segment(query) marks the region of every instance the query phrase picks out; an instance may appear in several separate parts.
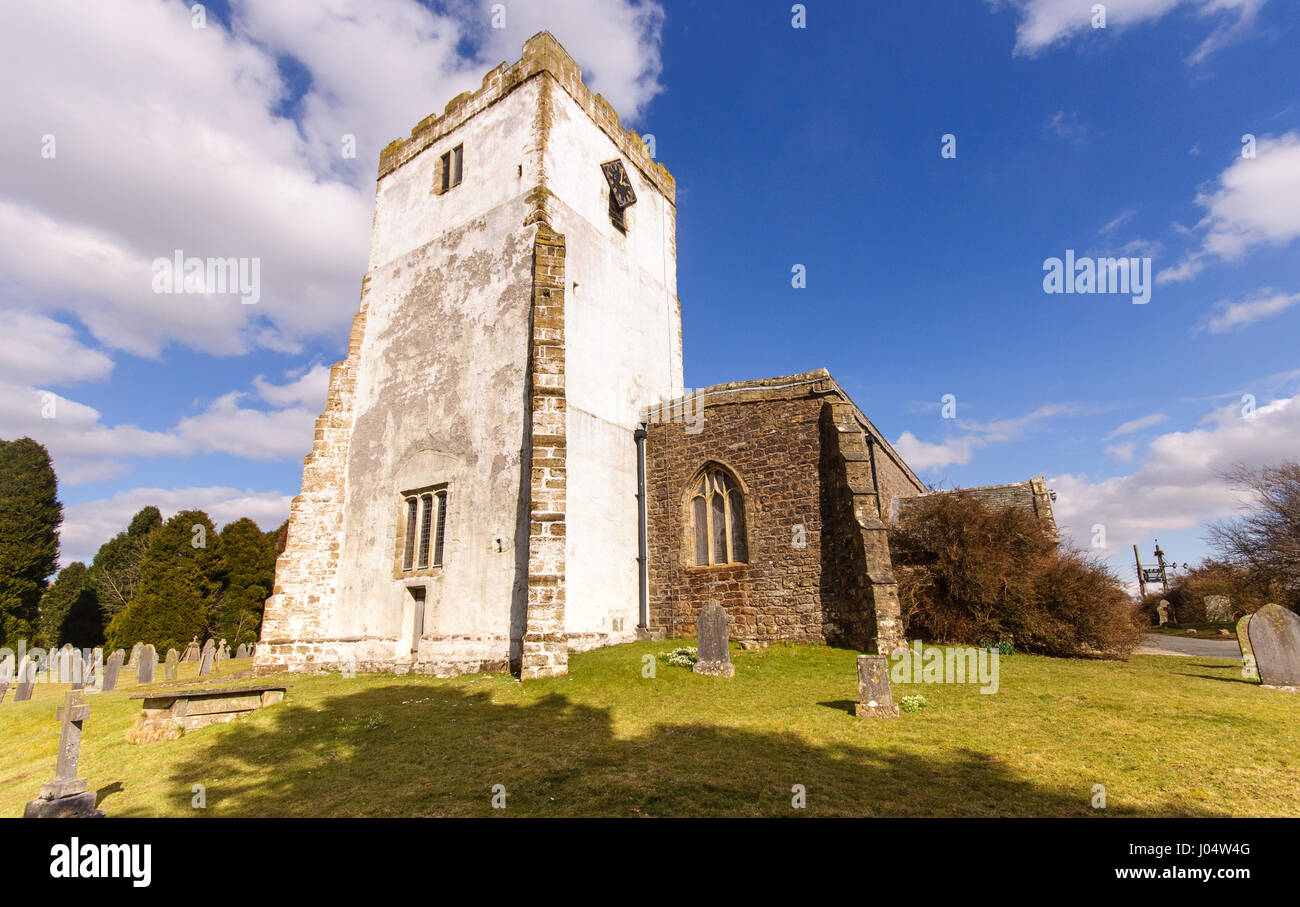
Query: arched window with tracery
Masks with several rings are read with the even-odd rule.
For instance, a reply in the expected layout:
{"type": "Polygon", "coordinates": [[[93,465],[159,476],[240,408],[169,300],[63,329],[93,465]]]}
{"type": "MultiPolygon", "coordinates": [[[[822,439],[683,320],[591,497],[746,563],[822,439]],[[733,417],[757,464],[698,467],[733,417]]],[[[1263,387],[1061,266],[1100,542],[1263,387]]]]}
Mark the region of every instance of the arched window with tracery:
{"type": "Polygon", "coordinates": [[[722,467],[710,466],[695,482],[691,494],[691,515],[694,561],[697,566],[712,566],[747,562],[746,526],[743,494],[736,480],[722,467]]]}

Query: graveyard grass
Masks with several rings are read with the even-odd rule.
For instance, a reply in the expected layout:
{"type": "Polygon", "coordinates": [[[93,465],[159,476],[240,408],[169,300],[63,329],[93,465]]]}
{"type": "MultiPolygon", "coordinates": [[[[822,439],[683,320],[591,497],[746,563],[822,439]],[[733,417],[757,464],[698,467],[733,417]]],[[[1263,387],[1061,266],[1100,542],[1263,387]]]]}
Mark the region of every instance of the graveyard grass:
{"type": "MultiPolygon", "coordinates": [[[[469,677],[293,675],[286,701],[238,721],[189,732],[182,739],[135,746],[123,738],[139,710],[133,674],[124,670],[119,691],[91,696],[80,768],[109,817],[336,816],[1034,816],[1299,815],[1300,811],[1300,697],[1242,680],[1237,661],[1137,655],[1126,662],[1050,659],[1019,654],[1001,661],[1000,692],[984,696],[975,685],[894,684],[894,699],[921,693],[929,705],[894,721],[856,718],[855,652],[825,647],[783,645],[757,651],[734,651],[735,679],[700,676],[658,660],[655,679],[642,678],[642,655],[663,653],[690,641],[622,645],[571,657],[569,676],[520,684],[506,675],[469,677]],[[507,809],[492,809],[493,785],[505,786],[507,809]],[[806,810],[792,810],[793,786],[806,789],[806,810]],[[1105,785],[1106,809],[1091,808],[1096,784],[1105,785]],[[206,809],[193,808],[196,784],[205,789],[206,809]]],[[[38,684],[32,702],[0,704],[0,816],[15,816],[53,774],[59,729],[53,714],[68,687],[38,684]]],[[[228,686],[249,662],[224,662],[212,684],[228,686]]],[[[180,679],[193,681],[196,665],[186,664],[180,679]]]]}

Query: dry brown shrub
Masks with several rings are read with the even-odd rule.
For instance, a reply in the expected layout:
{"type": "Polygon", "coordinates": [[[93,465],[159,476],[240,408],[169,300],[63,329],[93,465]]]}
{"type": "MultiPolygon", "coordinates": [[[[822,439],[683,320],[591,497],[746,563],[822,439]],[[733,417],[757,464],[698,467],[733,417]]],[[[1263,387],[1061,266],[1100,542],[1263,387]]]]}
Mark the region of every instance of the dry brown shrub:
{"type": "Polygon", "coordinates": [[[953,492],[931,495],[911,505],[889,535],[907,633],[940,642],[968,645],[1008,641],[1018,650],[1061,656],[1126,654],[1140,642],[1144,623],[1114,574],[1093,556],[1060,547],[1047,536],[1035,515],[1018,508],[992,509],[972,496],[953,492]]]}

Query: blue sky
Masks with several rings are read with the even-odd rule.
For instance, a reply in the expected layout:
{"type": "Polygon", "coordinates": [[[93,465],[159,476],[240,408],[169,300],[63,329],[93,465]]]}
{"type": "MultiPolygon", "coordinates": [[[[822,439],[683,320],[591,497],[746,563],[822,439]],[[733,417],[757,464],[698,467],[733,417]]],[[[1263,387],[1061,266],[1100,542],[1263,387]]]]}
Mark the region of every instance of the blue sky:
{"type": "Polygon", "coordinates": [[[1086,547],[1104,526],[1103,554],[1124,570],[1136,541],[1148,552],[1155,535],[1179,562],[1203,555],[1203,521],[1230,516],[1237,501],[1217,473],[1234,462],[1273,463],[1300,447],[1300,255],[1300,8],[1281,0],[1113,0],[1105,28],[1092,28],[1092,4],[1068,0],[805,4],[807,28],[792,28],[791,3],[505,3],[507,28],[491,29],[492,3],[389,0],[331,14],[299,4],[209,4],[199,29],[187,4],[138,2],[110,15],[59,2],[0,13],[22,48],[6,63],[31,91],[4,99],[10,129],[0,143],[0,306],[12,328],[0,344],[0,437],[30,434],[51,446],[68,511],[64,556],[87,557],[141,505],[207,507],[219,521],[248,513],[268,528],[284,519],[323,399],[325,369],[342,356],[365,262],[377,150],[468,86],[540,28],[550,28],[634,129],[649,134],[678,183],[678,261],[688,387],[828,367],[928,482],[959,487],[1047,475],[1063,525],[1086,547]],[[264,299],[244,308],[232,297],[161,297],[140,291],[140,266],[175,249],[262,258],[264,299]],[[1157,281],[1145,306],[1119,295],[1046,295],[1042,262],[1070,249],[1080,255],[1150,258],[1157,281]],[[56,419],[34,416],[49,393],[58,395],[56,419]],[[791,287],[792,266],[806,267],[807,288],[791,287]],[[940,400],[953,395],[958,418],[942,418],[940,400]],[[940,156],[943,135],[955,135],[956,157],[940,156]],[[356,158],[339,155],[343,135],[355,137],[356,158]],[[1243,157],[1243,134],[1256,136],[1255,156],[1243,157]],[[58,155],[39,153],[50,134],[58,155]]]}

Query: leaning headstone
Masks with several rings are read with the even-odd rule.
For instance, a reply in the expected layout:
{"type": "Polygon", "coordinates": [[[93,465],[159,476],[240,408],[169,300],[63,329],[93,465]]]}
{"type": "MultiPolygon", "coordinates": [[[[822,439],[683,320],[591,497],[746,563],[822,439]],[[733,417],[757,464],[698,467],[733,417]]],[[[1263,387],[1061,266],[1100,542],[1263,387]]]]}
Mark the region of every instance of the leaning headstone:
{"type": "Polygon", "coordinates": [[[1228,596],[1220,595],[1208,595],[1203,600],[1206,622],[1231,622],[1231,600],[1228,596]]]}
{"type": "Polygon", "coordinates": [[[248,658],[248,653],[247,648],[245,644],[242,643],[237,646],[234,657],[238,659],[248,658]]]}
{"type": "Polygon", "coordinates": [[[119,649],[113,653],[105,664],[103,682],[101,687],[102,691],[107,692],[115,690],[123,663],[124,655],[123,651],[119,649]]]}
{"type": "Polygon", "coordinates": [[[724,677],[734,677],[734,667],[730,660],[729,641],[727,626],[728,620],[725,610],[716,602],[710,602],[701,609],[698,621],[698,657],[693,669],[695,673],[724,677]]]}
{"type": "Polygon", "coordinates": [[[176,681],[178,672],[179,655],[176,649],[172,648],[168,650],[165,663],[165,681],[176,681]]]}
{"type": "Polygon", "coordinates": [[[1300,617],[1296,613],[1275,604],[1267,604],[1253,614],[1247,626],[1249,641],[1261,682],[1266,686],[1291,690],[1300,690],[1300,617]]]}
{"type": "Polygon", "coordinates": [[[199,663],[198,676],[201,677],[210,675],[213,671],[215,655],[215,648],[210,639],[202,650],[199,663]]]}
{"type": "Polygon", "coordinates": [[[151,644],[143,646],[137,667],[137,679],[140,684],[150,684],[154,682],[154,673],[157,662],[157,655],[155,647],[151,644]]]}
{"type": "Polygon", "coordinates": [[[55,779],[41,786],[37,799],[27,802],[23,818],[80,818],[103,817],[104,813],[96,809],[96,794],[87,790],[87,781],[77,776],[83,722],[89,718],[90,712],[83,689],[74,689],[68,693],[64,706],[58,710],[57,717],[62,725],[55,779]]]}
{"type": "Polygon", "coordinates": [[[1160,600],[1156,607],[1156,613],[1158,622],[1157,626],[1165,626],[1169,621],[1169,603],[1165,600],[1160,600]]]}
{"type": "Polygon", "coordinates": [[[198,661],[200,656],[200,647],[196,636],[194,636],[188,645],[182,658],[182,662],[189,663],[198,661]]]}
{"type": "Polygon", "coordinates": [[[893,703],[887,657],[879,655],[858,655],[857,660],[859,699],[855,710],[858,717],[899,718],[899,708],[893,703]]]}
{"type": "Polygon", "coordinates": [[[94,685],[101,675],[101,669],[103,654],[101,648],[93,648],[86,656],[83,668],[83,680],[88,685],[94,685]]]}

